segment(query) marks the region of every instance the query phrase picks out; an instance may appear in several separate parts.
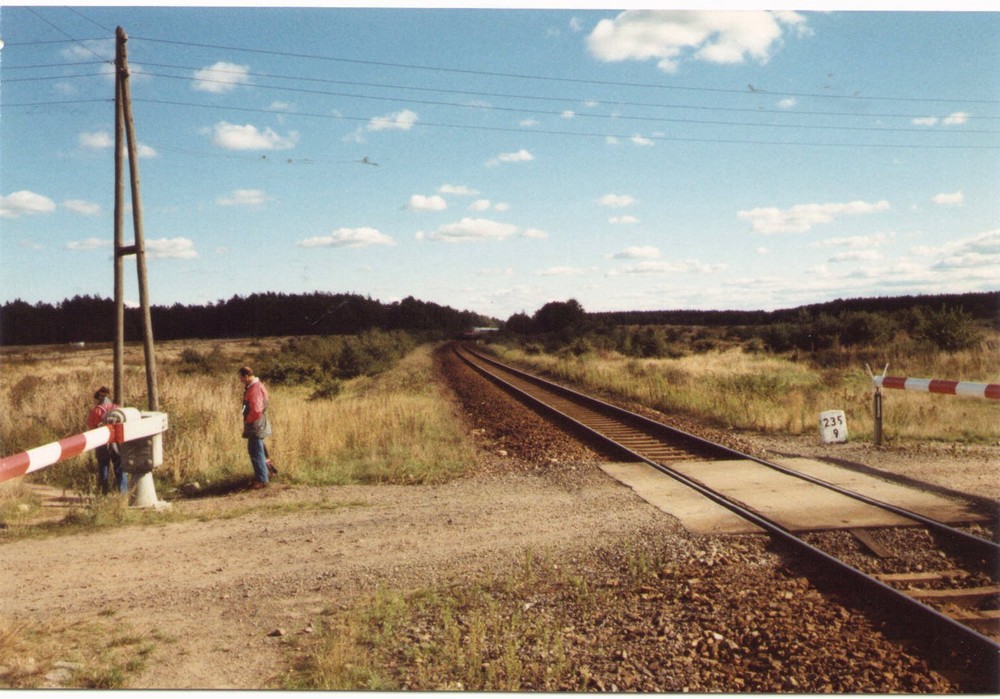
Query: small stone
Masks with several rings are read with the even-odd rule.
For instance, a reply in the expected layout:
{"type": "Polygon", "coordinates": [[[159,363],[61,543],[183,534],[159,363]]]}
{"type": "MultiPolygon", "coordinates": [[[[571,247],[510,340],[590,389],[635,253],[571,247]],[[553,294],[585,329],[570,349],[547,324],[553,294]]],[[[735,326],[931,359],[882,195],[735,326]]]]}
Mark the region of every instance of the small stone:
{"type": "Polygon", "coordinates": [[[281,637],[286,635],[286,631],[280,627],[276,628],[269,633],[268,632],[268,637],[281,637]]]}

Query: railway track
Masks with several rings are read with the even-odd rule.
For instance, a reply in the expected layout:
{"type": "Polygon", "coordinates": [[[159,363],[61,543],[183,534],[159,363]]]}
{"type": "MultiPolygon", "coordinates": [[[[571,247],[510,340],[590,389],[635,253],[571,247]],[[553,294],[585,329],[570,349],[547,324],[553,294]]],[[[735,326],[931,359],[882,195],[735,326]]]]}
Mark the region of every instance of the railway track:
{"type": "MultiPolygon", "coordinates": [[[[763,530],[824,573],[827,583],[833,579],[840,590],[903,620],[908,635],[926,642],[984,691],[1000,690],[1000,545],[912,511],[862,495],[789,468],[736,451],[506,365],[458,343],[453,350],[469,366],[567,428],[626,458],[643,462],[763,530]],[[803,487],[824,488],[839,497],[848,498],[885,511],[906,521],[901,526],[925,531],[931,546],[949,552],[940,558],[961,564],[939,570],[909,569],[901,564],[888,574],[823,549],[823,536],[793,531],[794,527],[748,506],[692,477],[697,473],[697,462],[733,462],[732,468],[767,468],[801,483],[803,487]]],[[[875,559],[895,556],[878,544],[877,533],[848,524],[841,528],[858,539],[875,559]]]]}

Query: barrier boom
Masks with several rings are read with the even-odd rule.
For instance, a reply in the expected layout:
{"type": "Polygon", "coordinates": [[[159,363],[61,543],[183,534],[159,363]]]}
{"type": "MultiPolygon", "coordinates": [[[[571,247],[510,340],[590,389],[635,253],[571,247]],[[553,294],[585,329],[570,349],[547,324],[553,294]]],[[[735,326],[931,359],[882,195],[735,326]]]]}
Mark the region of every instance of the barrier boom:
{"type": "Polygon", "coordinates": [[[0,458],[0,483],[47,467],[64,460],[111,443],[122,443],[155,435],[167,430],[167,417],[165,413],[146,413],[141,419],[107,425],[7,457],[0,458]]]}
{"type": "Polygon", "coordinates": [[[928,392],[933,393],[977,397],[1000,400],[1000,384],[978,383],[946,380],[883,376],[873,376],[876,388],[896,389],[928,392]]]}

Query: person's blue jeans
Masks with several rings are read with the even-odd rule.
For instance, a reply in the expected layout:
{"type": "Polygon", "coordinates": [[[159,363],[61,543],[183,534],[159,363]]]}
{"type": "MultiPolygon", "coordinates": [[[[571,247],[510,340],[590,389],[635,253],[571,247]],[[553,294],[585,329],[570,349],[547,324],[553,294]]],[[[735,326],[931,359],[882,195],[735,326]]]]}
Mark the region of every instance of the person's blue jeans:
{"type": "Polygon", "coordinates": [[[126,493],[128,489],[128,476],[121,465],[120,457],[115,458],[107,447],[100,447],[96,450],[96,454],[98,465],[98,484],[100,489],[103,494],[108,494],[110,490],[110,478],[112,463],[114,466],[115,485],[118,493],[126,493]]]}
{"type": "Polygon", "coordinates": [[[247,438],[248,447],[248,451],[253,468],[255,480],[264,483],[268,483],[268,472],[264,447],[264,442],[262,438],[252,437],[247,438]]]}

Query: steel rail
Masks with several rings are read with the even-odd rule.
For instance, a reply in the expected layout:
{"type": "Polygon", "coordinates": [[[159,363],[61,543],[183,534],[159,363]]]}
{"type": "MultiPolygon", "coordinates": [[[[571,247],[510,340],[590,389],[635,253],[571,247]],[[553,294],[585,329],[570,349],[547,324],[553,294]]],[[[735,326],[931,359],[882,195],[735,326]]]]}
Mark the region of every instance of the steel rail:
{"type": "Polygon", "coordinates": [[[779,523],[711,489],[699,482],[627,447],[496,375],[467,357],[467,353],[502,370],[559,394],[610,410],[613,414],[655,426],[668,433],[675,433],[687,439],[715,446],[722,452],[770,465],[766,462],[634,413],[517,369],[463,347],[454,346],[455,354],[473,369],[534,405],[541,407],[619,451],[649,465],[765,531],[774,538],[827,569],[846,578],[854,591],[861,593],[866,602],[876,599],[897,610],[911,621],[918,619],[925,625],[919,630],[930,634],[936,641],[949,640],[949,645],[972,663],[980,677],[991,678],[993,690],[1000,675],[1000,644],[995,641],[897,589],[853,567],[803,540],[779,523]]]}
{"type": "Polygon", "coordinates": [[[767,460],[747,454],[659,422],[521,370],[464,347],[465,351],[482,360],[531,382],[577,401],[585,402],[628,422],[640,423],[652,430],[678,437],[684,441],[696,443],[702,447],[726,455],[729,459],[749,460],[787,475],[815,484],[859,501],[917,522],[947,539],[950,544],[984,558],[991,570],[1000,570],[1000,544],[974,535],[918,513],[837,485],[819,478],[767,460]]]}

